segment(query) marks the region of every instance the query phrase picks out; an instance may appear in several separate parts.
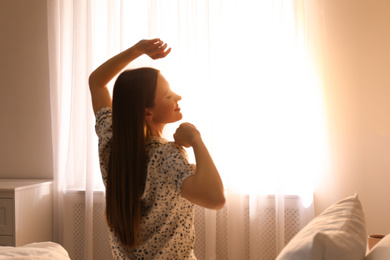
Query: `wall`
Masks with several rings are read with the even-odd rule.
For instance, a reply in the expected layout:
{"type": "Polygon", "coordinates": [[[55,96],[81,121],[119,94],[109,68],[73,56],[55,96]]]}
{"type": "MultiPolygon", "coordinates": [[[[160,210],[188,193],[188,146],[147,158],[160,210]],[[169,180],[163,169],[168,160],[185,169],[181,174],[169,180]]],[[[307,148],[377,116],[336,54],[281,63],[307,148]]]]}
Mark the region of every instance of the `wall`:
{"type": "Polygon", "coordinates": [[[0,178],[52,178],[52,162],[51,129],[49,89],[47,28],[46,0],[0,0],[0,77],[1,81],[0,96],[0,120],[1,124],[0,145],[0,178]]]}
{"type": "Polygon", "coordinates": [[[324,89],[327,107],[330,143],[330,158],[329,167],[325,173],[319,180],[315,193],[316,213],[320,213],[329,205],[337,200],[358,192],[366,217],[368,234],[376,233],[385,234],[390,233],[390,205],[388,201],[390,197],[390,128],[390,28],[390,0],[317,0],[317,12],[318,22],[317,31],[323,35],[317,39],[318,55],[322,57],[319,66],[323,68],[324,89]]]}

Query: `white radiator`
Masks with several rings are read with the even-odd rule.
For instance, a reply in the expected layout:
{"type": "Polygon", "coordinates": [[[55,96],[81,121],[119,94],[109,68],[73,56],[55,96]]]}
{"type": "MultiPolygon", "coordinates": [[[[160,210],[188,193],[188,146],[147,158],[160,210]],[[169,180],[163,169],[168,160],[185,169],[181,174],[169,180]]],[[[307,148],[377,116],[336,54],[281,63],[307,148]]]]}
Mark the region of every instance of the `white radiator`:
{"type": "MultiPolygon", "coordinates": [[[[67,250],[72,260],[85,260],[85,241],[84,237],[85,227],[85,195],[83,192],[67,193],[64,198],[65,203],[64,230],[64,246],[67,250]]],[[[103,260],[112,259],[110,246],[108,240],[108,232],[104,216],[104,196],[102,192],[94,192],[94,198],[93,221],[93,260],[103,260]]],[[[272,260],[276,258],[276,246],[275,210],[273,206],[266,209],[266,223],[262,223],[263,229],[256,233],[260,242],[257,248],[259,259],[272,260]]],[[[287,242],[299,231],[301,226],[300,219],[300,212],[297,205],[298,198],[292,197],[286,202],[285,217],[285,238],[287,242]]],[[[222,260],[227,259],[228,248],[227,235],[227,206],[217,212],[217,253],[217,259],[222,260]]],[[[205,235],[205,210],[200,207],[196,207],[195,212],[195,225],[196,233],[195,254],[198,260],[205,260],[205,246],[206,242],[205,235]]],[[[247,234],[245,241],[247,246],[241,260],[249,259],[249,200],[248,198],[245,216],[245,234],[247,234]]]]}

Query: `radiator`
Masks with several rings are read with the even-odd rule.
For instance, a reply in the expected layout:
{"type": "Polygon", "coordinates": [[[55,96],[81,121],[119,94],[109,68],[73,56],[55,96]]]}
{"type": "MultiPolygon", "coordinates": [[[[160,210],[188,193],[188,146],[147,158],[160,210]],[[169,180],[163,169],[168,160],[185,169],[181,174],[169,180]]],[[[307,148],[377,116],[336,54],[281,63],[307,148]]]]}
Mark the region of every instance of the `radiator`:
{"type": "MultiPolygon", "coordinates": [[[[67,193],[64,198],[65,204],[64,210],[65,214],[64,219],[64,246],[68,252],[72,260],[85,260],[85,241],[84,237],[85,229],[85,195],[82,191],[74,193],[67,193]]],[[[101,192],[94,192],[93,215],[93,260],[103,260],[112,259],[111,251],[108,239],[108,232],[104,216],[104,194],[101,192]]],[[[262,223],[263,230],[256,233],[259,244],[256,249],[259,259],[272,260],[276,258],[276,243],[275,208],[271,206],[265,210],[266,218],[266,223],[262,223]]],[[[223,260],[227,258],[228,251],[227,230],[228,223],[227,216],[227,206],[216,212],[217,233],[216,250],[217,259],[223,260]]],[[[300,210],[294,201],[299,199],[289,198],[290,202],[286,203],[285,216],[285,239],[286,243],[301,229],[300,215],[300,210]]],[[[195,211],[195,227],[196,233],[195,254],[198,260],[205,260],[205,247],[206,243],[205,234],[205,209],[196,206],[195,211]]],[[[246,247],[241,259],[249,259],[249,198],[246,203],[245,220],[245,234],[247,234],[245,241],[246,247]]]]}

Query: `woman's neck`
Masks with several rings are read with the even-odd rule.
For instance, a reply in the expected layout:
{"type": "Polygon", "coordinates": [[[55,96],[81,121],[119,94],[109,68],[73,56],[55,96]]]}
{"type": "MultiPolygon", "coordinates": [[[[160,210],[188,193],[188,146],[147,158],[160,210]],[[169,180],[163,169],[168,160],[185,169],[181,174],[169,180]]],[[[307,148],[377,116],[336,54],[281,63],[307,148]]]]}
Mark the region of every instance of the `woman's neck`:
{"type": "Polygon", "coordinates": [[[151,136],[162,137],[162,135],[165,124],[153,125],[148,124],[147,129],[147,133],[146,131],[147,136],[151,136]]]}

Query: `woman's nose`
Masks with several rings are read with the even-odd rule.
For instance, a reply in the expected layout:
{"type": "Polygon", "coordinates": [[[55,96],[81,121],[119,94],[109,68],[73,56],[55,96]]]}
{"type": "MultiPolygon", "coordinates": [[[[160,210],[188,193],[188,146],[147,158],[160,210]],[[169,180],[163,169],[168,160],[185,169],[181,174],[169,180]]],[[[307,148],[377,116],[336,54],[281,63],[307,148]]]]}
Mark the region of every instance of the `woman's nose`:
{"type": "Polygon", "coordinates": [[[176,94],[177,98],[178,101],[182,99],[182,97],[180,95],[176,94]]]}

